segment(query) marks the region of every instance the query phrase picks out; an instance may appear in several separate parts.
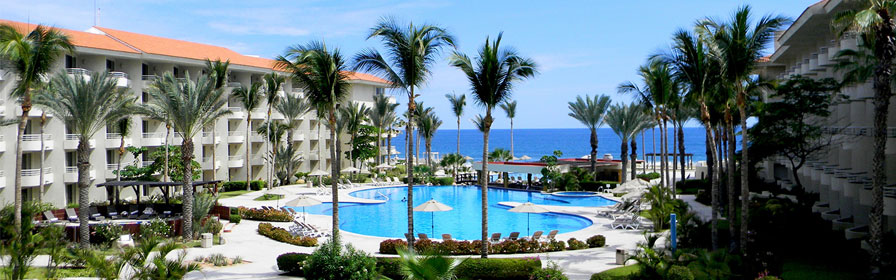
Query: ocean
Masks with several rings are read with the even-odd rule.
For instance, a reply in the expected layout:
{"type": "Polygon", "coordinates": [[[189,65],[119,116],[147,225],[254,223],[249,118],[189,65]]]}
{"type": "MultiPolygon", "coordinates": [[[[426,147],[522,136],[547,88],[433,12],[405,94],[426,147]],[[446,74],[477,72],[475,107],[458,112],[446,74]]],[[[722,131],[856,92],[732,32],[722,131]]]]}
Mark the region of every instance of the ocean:
{"type": "MultiPolygon", "coordinates": [[[[555,150],[563,151],[563,157],[581,157],[590,154],[590,131],[584,127],[580,129],[513,129],[515,157],[530,156],[532,161],[536,161],[545,155],[549,155],[555,150]]],[[[685,153],[694,153],[694,161],[701,161],[706,159],[705,150],[705,130],[701,127],[685,127],[684,132],[685,153]]],[[[482,153],[482,133],[475,129],[460,129],[460,153],[480,161],[482,153]]],[[[599,158],[606,154],[611,154],[614,159],[619,159],[621,151],[620,139],[609,127],[598,128],[598,144],[597,153],[599,158]]],[[[457,134],[457,129],[439,129],[432,141],[432,151],[442,155],[456,152],[457,134]]],[[[640,159],[643,152],[650,153],[654,151],[654,143],[656,153],[660,152],[659,128],[653,131],[647,130],[645,134],[643,143],[640,134],[636,139],[638,147],[638,158],[640,159]]],[[[510,150],[510,129],[492,129],[490,134],[489,151],[499,148],[504,148],[510,150]]],[[[402,134],[392,139],[392,145],[401,153],[400,157],[404,157],[405,146],[404,141],[404,132],[402,128],[402,134]]],[[[425,141],[420,139],[420,152],[422,158],[425,148],[425,141]]],[[[669,140],[669,148],[672,148],[672,135],[670,127],[669,140]]]]}

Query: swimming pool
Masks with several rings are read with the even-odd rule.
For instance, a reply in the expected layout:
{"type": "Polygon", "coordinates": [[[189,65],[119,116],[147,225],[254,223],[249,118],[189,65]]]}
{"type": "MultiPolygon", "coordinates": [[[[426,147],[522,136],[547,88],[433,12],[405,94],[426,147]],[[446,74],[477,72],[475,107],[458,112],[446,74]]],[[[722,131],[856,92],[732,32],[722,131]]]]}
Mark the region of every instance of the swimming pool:
{"type": "MultiPolygon", "coordinates": [[[[419,233],[425,233],[435,238],[440,238],[441,234],[448,233],[457,239],[479,239],[481,235],[481,189],[476,186],[419,186],[414,188],[414,204],[418,205],[433,199],[454,208],[451,212],[415,212],[415,230],[419,233]],[[431,214],[435,224],[435,237],[431,229],[431,214]]],[[[402,238],[407,229],[407,202],[403,201],[407,193],[406,187],[388,187],[356,191],[349,194],[355,197],[388,201],[384,203],[367,204],[357,203],[340,203],[340,229],[353,233],[390,238],[402,238]]],[[[490,188],[488,192],[489,206],[489,233],[501,232],[504,236],[516,231],[526,234],[527,220],[527,213],[514,213],[507,211],[510,207],[499,205],[498,202],[530,202],[543,205],[574,206],[587,206],[592,207],[612,205],[617,202],[601,197],[558,197],[535,192],[490,188]]],[[[542,230],[546,233],[556,228],[561,233],[575,231],[589,226],[593,223],[584,217],[557,213],[529,214],[529,218],[531,232],[542,230]]],[[[320,205],[304,208],[311,214],[332,215],[332,203],[325,203],[320,205]]],[[[301,207],[295,209],[303,211],[301,207]]]]}

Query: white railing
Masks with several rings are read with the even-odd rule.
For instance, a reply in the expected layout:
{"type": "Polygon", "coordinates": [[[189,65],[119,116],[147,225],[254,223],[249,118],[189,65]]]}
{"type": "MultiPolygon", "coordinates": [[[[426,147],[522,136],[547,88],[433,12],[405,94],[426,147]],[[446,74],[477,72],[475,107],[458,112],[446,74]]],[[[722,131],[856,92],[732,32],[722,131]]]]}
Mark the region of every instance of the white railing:
{"type": "MultiPolygon", "coordinates": [[[[22,136],[22,140],[25,141],[40,141],[41,139],[40,134],[26,134],[22,136]]],[[[52,140],[51,134],[46,134],[46,132],[43,136],[43,140],[47,141],[52,140]]]]}
{"type": "Polygon", "coordinates": [[[112,171],[117,170],[118,166],[118,164],[117,164],[111,163],[113,164],[106,164],[106,168],[107,170],[111,170],[112,171]]]}
{"type": "Polygon", "coordinates": [[[231,161],[241,161],[243,160],[242,156],[228,156],[228,160],[231,161]]]}
{"type": "Polygon", "coordinates": [[[2,170],[0,170],[0,177],[4,177],[5,175],[4,171],[2,170]]]}
{"type": "Polygon", "coordinates": [[[213,136],[213,132],[202,132],[202,137],[204,138],[208,137],[212,137],[213,136]]]}
{"type": "Polygon", "coordinates": [[[66,70],[67,74],[78,75],[83,75],[87,76],[90,75],[90,71],[82,68],[67,68],[66,70]]]}
{"type": "Polygon", "coordinates": [[[127,73],[121,72],[111,72],[109,73],[112,78],[121,78],[128,79],[129,77],[127,73]]]}
{"type": "MultiPolygon", "coordinates": [[[[40,174],[40,169],[25,169],[21,170],[21,176],[39,176],[40,174]]],[[[52,174],[52,168],[50,167],[45,167],[44,169],[43,167],[44,173],[45,174],[52,174]]]]}
{"type": "Polygon", "coordinates": [[[229,110],[232,112],[242,112],[243,110],[243,108],[241,107],[228,107],[228,111],[229,110]]]}
{"type": "Polygon", "coordinates": [[[65,170],[65,173],[77,173],[78,171],[78,167],[74,166],[67,166],[65,170]]]}
{"type": "Polygon", "coordinates": [[[121,138],[121,134],[119,133],[106,133],[106,139],[119,139],[121,138]]]}
{"type": "Polygon", "coordinates": [[[144,81],[154,81],[158,79],[158,76],[156,75],[142,75],[141,79],[144,81]]]}
{"type": "Polygon", "coordinates": [[[164,134],[160,133],[143,133],[143,138],[164,138],[164,134]]]}
{"type": "Polygon", "coordinates": [[[228,134],[228,136],[244,136],[243,132],[241,131],[229,131],[228,134]]]}
{"type": "Polygon", "coordinates": [[[74,141],[75,141],[79,140],[80,136],[80,134],[66,134],[65,136],[65,140],[74,141]]]}
{"type": "Polygon", "coordinates": [[[227,85],[229,87],[240,87],[241,85],[241,83],[240,82],[230,81],[232,82],[228,82],[227,85]]]}

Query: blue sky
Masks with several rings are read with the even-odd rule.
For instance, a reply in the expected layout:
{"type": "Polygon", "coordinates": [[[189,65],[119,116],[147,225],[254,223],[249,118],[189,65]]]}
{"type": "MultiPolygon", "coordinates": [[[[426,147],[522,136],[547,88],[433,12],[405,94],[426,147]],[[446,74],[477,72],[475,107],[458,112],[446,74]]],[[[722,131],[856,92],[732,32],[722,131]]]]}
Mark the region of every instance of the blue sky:
{"type": "MultiPolygon", "coordinates": [[[[807,7],[818,0],[757,1],[697,0],[677,1],[338,1],[120,1],[96,0],[100,9],[99,26],[228,47],[240,53],[271,58],[282,52],[285,46],[323,39],[331,46],[337,46],[349,57],[362,49],[372,47],[382,50],[382,43],[376,40],[365,40],[368,30],[383,16],[394,16],[404,21],[424,22],[443,26],[458,38],[459,51],[473,55],[486,38],[504,32],[503,44],[514,47],[540,64],[540,75],[516,86],[513,95],[519,102],[515,128],[569,128],[582,127],[567,115],[567,102],[585,94],[608,94],[616,102],[630,102],[633,96],[617,94],[615,89],[622,81],[637,80],[635,70],[648,56],[668,47],[671,34],[679,28],[691,28],[695,20],[706,17],[726,19],[739,5],[750,4],[757,16],[771,13],[796,18],[807,7]]],[[[52,0],[38,1],[0,0],[0,18],[46,24],[84,31],[94,24],[94,0],[52,0]]],[[[420,90],[425,105],[434,107],[445,123],[442,128],[455,128],[455,118],[444,96],[448,93],[469,93],[468,86],[460,71],[447,66],[447,54],[434,68],[429,83],[420,90]]],[[[473,128],[469,119],[484,110],[475,106],[469,106],[462,122],[462,128],[473,128]]],[[[508,128],[510,123],[499,110],[493,128],[508,128]]],[[[405,98],[396,92],[396,96],[403,105],[405,98]]]]}

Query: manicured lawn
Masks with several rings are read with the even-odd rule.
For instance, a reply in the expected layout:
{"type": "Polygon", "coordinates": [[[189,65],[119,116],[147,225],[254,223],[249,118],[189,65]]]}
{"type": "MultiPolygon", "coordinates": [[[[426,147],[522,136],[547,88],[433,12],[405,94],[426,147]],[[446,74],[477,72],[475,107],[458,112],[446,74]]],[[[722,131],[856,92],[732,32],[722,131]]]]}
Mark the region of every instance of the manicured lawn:
{"type": "Polygon", "coordinates": [[[219,193],[218,198],[220,199],[225,198],[229,198],[239,196],[250,192],[252,191],[244,190],[238,190],[240,191],[221,192],[219,193]]]}
{"type": "MultiPolygon", "coordinates": [[[[94,276],[90,270],[86,269],[76,269],[58,268],[56,276],[57,278],[80,277],[92,277],[94,276]]],[[[25,279],[48,279],[46,276],[46,268],[42,267],[32,267],[25,276],[25,279]]],[[[0,270],[6,269],[6,267],[0,267],[0,270]]]]}
{"type": "Polygon", "coordinates": [[[282,195],[270,194],[265,194],[263,195],[258,197],[253,200],[258,201],[268,201],[282,199],[283,196],[282,195]]]}
{"type": "Polygon", "coordinates": [[[636,273],[640,271],[641,267],[636,264],[634,265],[630,265],[616,268],[605,271],[597,274],[610,277],[612,279],[624,279],[628,276],[636,273]]]}

